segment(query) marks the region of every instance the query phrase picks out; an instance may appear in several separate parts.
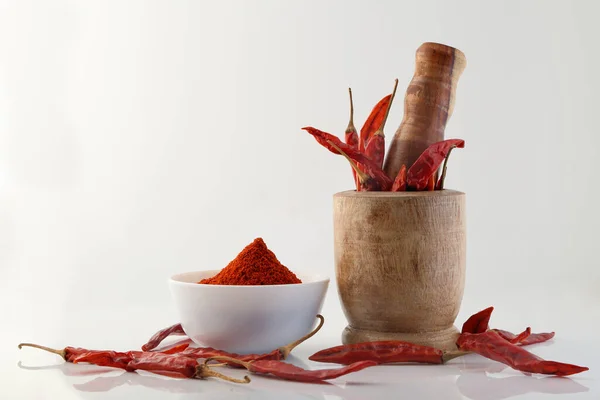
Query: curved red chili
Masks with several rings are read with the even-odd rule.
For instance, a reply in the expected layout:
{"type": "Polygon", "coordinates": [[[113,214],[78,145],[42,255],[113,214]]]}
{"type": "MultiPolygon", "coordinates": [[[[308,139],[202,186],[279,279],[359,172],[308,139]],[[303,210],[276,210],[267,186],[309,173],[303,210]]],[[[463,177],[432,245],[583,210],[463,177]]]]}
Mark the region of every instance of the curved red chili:
{"type": "Polygon", "coordinates": [[[385,111],[385,114],[380,124],[375,132],[370,137],[366,143],[365,154],[377,164],[381,168],[383,168],[383,163],[385,155],[385,140],[384,129],[389,113],[392,104],[395,96],[398,84],[398,80],[396,78],[394,88],[385,111]]]}
{"type": "Polygon", "coordinates": [[[381,99],[374,107],[369,115],[360,131],[359,151],[364,151],[370,139],[380,126],[386,115],[386,111],[388,108],[392,98],[392,95],[390,94],[381,99]]]}
{"type": "Polygon", "coordinates": [[[307,370],[282,361],[272,360],[260,360],[245,362],[237,359],[226,357],[216,357],[205,360],[205,366],[212,360],[231,363],[236,363],[242,366],[252,373],[266,374],[287,380],[310,383],[317,383],[332,379],[370,367],[378,364],[373,361],[364,361],[356,362],[340,368],[332,369],[307,370]]]}
{"type": "Polygon", "coordinates": [[[489,321],[492,313],[495,307],[489,307],[475,314],[468,318],[466,322],[463,324],[461,332],[464,333],[480,333],[484,332],[489,329],[489,321]]]}
{"type": "MultiPolygon", "coordinates": [[[[345,131],[345,142],[350,146],[356,149],[359,149],[359,142],[360,140],[356,128],[355,128],[353,119],[354,113],[354,109],[352,91],[349,87],[350,111],[350,115],[348,125],[345,131]]],[[[352,169],[353,176],[356,186],[357,191],[360,189],[358,179],[357,181],[356,173],[354,169],[352,169]]]]}
{"type": "Polygon", "coordinates": [[[161,330],[155,333],[148,341],[148,342],[141,347],[143,351],[149,351],[155,349],[163,340],[172,335],[185,335],[185,333],[181,325],[182,324],[175,324],[171,326],[161,330]]]}
{"type": "Polygon", "coordinates": [[[353,148],[345,143],[335,136],[312,127],[304,127],[303,130],[305,130],[312,135],[317,141],[319,143],[330,151],[335,154],[340,154],[338,150],[329,143],[330,142],[334,144],[345,153],[356,163],[360,165],[362,170],[374,179],[378,181],[381,186],[381,190],[388,191],[391,187],[393,182],[377,164],[362,152],[353,148]]]}
{"type": "Polygon", "coordinates": [[[373,361],[379,364],[400,363],[405,363],[414,362],[418,363],[443,364],[443,351],[431,347],[400,341],[378,341],[376,342],[368,342],[337,346],[322,350],[310,356],[309,360],[328,363],[334,363],[348,365],[360,361],[373,361]]]}
{"type": "Polygon", "coordinates": [[[576,365],[544,360],[521,347],[511,343],[492,330],[475,334],[467,333],[462,333],[459,337],[456,343],[460,350],[474,352],[488,358],[505,364],[516,370],[524,372],[546,374],[561,376],[565,376],[587,371],[589,368],[576,365]]]}
{"type": "Polygon", "coordinates": [[[431,179],[436,173],[442,163],[453,148],[463,148],[465,144],[464,140],[460,139],[449,139],[443,141],[437,142],[431,145],[425,150],[408,170],[407,175],[407,179],[408,187],[418,190],[422,190],[426,189],[431,179]]]}
{"type": "Polygon", "coordinates": [[[547,341],[551,339],[555,336],[555,332],[541,333],[532,333],[524,338],[518,338],[518,336],[508,331],[497,329],[492,329],[495,331],[502,337],[506,340],[516,344],[523,345],[530,345],[540,343],[547,341]]]}
{"type": "Polygon", "coordinates": [[[395,179],[391,189],[392,192],[405,191],[406,191],[407,184],[406,179],[406,174],[407,170],[406,165],[402,165],[401,169],[400,169],[396,178],[395,179]]]}

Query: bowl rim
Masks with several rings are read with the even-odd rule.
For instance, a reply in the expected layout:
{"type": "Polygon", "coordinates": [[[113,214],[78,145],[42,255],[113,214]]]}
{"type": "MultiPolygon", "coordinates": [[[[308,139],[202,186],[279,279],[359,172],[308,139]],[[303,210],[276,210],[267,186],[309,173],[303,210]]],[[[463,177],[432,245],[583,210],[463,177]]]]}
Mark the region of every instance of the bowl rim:
{"type": "Polygon", "coordinates": [[[216,274],[222,270],[196,270],[194,271],[190,271],[174,274],[168,280],[170,284],[173,284],[185,286],[192,286],[202,288],[245,288],[242,290],[248,290],[254,288],[263,288],[286,287],[300,287],[313,285],[317,285],[330,282],[330,278],[322,274],[297,274],[307,278],[311,281],[307,282],[302,282],[298,284],[286,284],[264,285],[225,285],[205,284],[201,284],[194,282],[186,282],[176,279],[178,276],[196,273],[212,272],[216,274]]]}

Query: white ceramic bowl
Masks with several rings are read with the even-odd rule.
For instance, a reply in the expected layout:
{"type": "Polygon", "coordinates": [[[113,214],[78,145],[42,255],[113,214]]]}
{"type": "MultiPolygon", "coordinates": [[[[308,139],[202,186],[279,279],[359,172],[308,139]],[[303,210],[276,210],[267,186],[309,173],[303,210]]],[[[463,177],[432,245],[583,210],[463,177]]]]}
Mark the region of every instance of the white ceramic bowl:
{"type": "Polygon", "coordinates": [[[329,282],[329,277],[297,275],[303,283],[286,285],[242,286],[208,285],[195,283],[202,279],[214,276],[219,270],[189,272],[173,276],[169,282],[180,322],[186,334],[197,344],[240,354],[265,353],[296,340],[310,331],[317,322],[316,316],[321,310],[329,282]]]}

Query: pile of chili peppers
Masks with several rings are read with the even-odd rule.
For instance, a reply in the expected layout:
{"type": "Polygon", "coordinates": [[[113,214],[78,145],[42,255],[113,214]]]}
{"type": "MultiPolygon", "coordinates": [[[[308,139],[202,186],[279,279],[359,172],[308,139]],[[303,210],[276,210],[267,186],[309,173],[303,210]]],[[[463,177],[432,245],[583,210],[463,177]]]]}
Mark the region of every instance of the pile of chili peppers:
{"type": "Polygon", "coordinates": [[[345,157],[351,165],[357,191],[424,191],[443,190],[448,159],[452,150],[456,148],[464,148],[465,140],[457,139],[449,139],[434,143],[427,148],[411,166],[403,165],[395,177],[389,176],[384,172],[383,167],[385,155],[385,140],[384,129],[390,109],[394,99],[398,83],[396,78],[392,94],[386,96],[375,105],[360,131],[360,136],[354,125],[354,108],[351,88],[349,89],[350,99],[350,118],[345,133],[345,143],[336,136],[322,131],[313,127],[306,127],[302,128],[314,137],[318,143],[333,153],[345,157]],[[441,175],[438,180],[438,171],[443,162],[443,166],[441,175]]]}
{"type": "Polygon", "coordinates": [[[30,343],[21,343],[18,348],[33,347],[59,355],[66,361],[77,364],[84,363],[121,369],[130,372],[141,370],[173,378],[195,378],[199,379],[213,377],[236,383],[250,383],[249,376],[238,379],[225,375],[213,369],[216,365],[209,365],[210,360],[220,360],[233,367],[243,367],[256,374],[265,374],[290,381],[320,383],[378,364],[368,360],[355,362],[339,368],[315,370],[306,370],[283,361],[294,348],[317,333],[323,325],[324,319],[321,315],[317,315],[319,322],[315,329],[303,337],[287,345],[265,354],[257,354],[241,355],[205,347],[191,348],[187,339],[184,343],[178,343],[164,350],[154,351],[167,336],[184,334],[181,326],[177,324],[158,332],[142,347],[142,351],[121,352],[109,350],[90,350],[81,348],[69,347],[60,350],[30,343]]]}
{"type": "Polygon", "coordinates": [[[254,374],[269,375],[281,379],[299,382],[319,383],[381,364],[412,363],[443,364],[452,359],[471,353],[475,353],[495,361],[503,363],[518,371],[561,376],[573,375],[588,370],[588,368],[571,364],[544,360],[522,348],[528,345],[544,342],[553,338],[555,333],[532,333],[529,327],[519,334],[497,329],[490,329],[489,322],[494,307],[490,307],[471,316],[464,324],[456,342],[457,349],[448,351],[402,341],[387,341],[369,342],[338,346],[322,350],[309,357],[312,361],[327,363],[342,364],[340,368],[308,370],[283,362],[294,348],[317,333],[323,325],[325,319],[318,314],[319,323],[315,329],[303,337],[287,345],[264,354],[241,355],[206,347],[189,347],[191,341],[187,339],[161,350],[156,350],[162,341],[172,335],[184,335],[181,325],[177,324],[159,331],[138,351],[121,352],[109,350],[92,350],[70,347],[59,350],[29,343],[21,343],[18,348],[33,347],[60,355],[65,361],[77,364],[84,363],[121,369],[130,372],[141,370],[173,378],[204,378],[213,377],[236,383],[250,383],[248,375],[239,380],[215,371],[216,366],[242,367],[254,374]]]}
{"type": "Polygon", "coordinates": [[[347,364],[366,360],[373,361],[379,364],[408,363],[443,364],[452,359],[471,353],[479,354],[489,359],[503,363],[518,371],[563,376],[572,375],[588,370],[588,368],[576,365],[544,360],[524,349],[523,346],[544,342],[554,337],[554,333],[532,333],[529,327],[519,334],[514,334],[507,331],[489,328],[489,320],[494,307],[490,307],[471,316],[464,324],[456,342],[457,350],[445,351],[426,346],[399,341],[387,341],[360,343],[334,347],[322,350],[309,357],[311,361],[342,364],[347,364]]]}

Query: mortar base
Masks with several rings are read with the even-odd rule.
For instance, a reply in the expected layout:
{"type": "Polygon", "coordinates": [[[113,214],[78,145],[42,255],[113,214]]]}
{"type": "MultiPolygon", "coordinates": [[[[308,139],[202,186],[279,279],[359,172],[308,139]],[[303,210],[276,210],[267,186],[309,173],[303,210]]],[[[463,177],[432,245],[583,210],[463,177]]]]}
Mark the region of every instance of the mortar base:
{"type": "Polygon", "coordinates": [[[434,347],[443,350],[454,350],[457,348],[455,344],[459,334],[458,329],[453,326],[444,330],[436,331],[412,333],[400,332],[384,332],[359,329],[347,325],[342,334],[342,344],[350,344],[364,342],[397,340],[434,347]]]}

